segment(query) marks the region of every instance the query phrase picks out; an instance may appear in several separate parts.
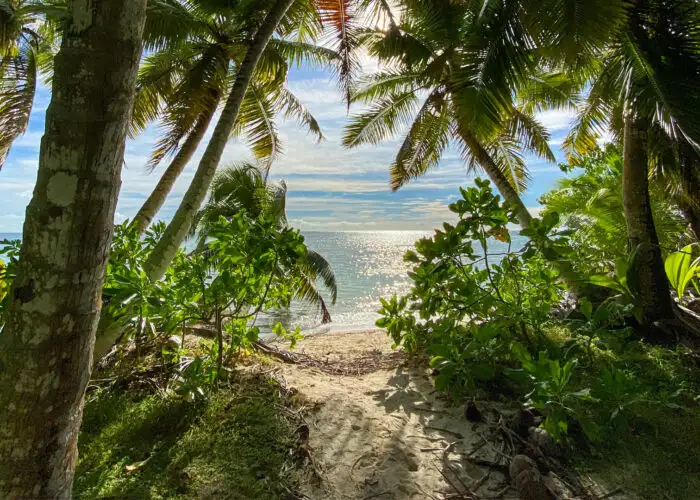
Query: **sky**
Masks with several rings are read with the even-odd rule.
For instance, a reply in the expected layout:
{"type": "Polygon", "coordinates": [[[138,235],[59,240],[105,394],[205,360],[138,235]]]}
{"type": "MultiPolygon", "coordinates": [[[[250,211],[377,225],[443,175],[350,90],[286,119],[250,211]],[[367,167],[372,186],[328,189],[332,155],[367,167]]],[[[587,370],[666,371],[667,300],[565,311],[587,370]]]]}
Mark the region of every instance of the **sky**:
{"type": "MultiPolygon", "coordinates": [[[[285,180],[288,187],[288,217],[292,225],[306,231],[369,230],[429,230],[453,219],[446,206],[459,195],[458,187],[472,184],[457,150],[446,151],[438,166],[422,178],[407,185],[395,193],[389,187],[389,167],[402,139],[401,131],[392,139],[375,146],[367,145],[350,150],[344,149],[341,142],[344,127],[348,122],[348,112],[331,73],[304,68],[295,68],[290,71],[288,86],[316,117],[326,139],[319,143],[294,121],[278,121],[284,154],[273,163],[270,180],[285,180]]],[[[28,129],[14,144],[0,175],[0,232],[21,232],[24,214],[36,180],[40,142],[44,127],[44,116],[50,100],[50,90],[42,86],[38,90],[28,129]]],[[[158,126],[150,126],[140,137],[128,141],[116,217],[118,223],[134,216],[169,162],[165,161],[150,175],[145,169],[150,153],[159,136],[158,126]]],[[[526,206],[537,212],[539,196],[552,188],[563,174],[556,165],[536,158],[527,158],[532,180],[523,197],[526,206]]],[[[179,179],[157,218],[168,221],[177,209],[211,134],[213,126],[179,179]]],[[[560,162],[564,159],[560,144],[569,127],[572,117],[563,112],[549,111],[538,116],[551,133],[551,146],[560,162]]],[[[224,153],[221,166],[252,159],[245,139],[230,141],[224,153]]],[[[349,115],[363,110],[352,106],[349,115]]]]}

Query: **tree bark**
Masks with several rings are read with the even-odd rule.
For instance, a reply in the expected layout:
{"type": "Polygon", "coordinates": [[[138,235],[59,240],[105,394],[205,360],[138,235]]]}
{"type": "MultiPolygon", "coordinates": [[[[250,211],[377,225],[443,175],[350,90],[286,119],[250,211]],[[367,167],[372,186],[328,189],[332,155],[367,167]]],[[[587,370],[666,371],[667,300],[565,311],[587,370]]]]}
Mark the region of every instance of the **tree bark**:
{"type": "Polygon", "coordinates": [[[173,186],[196,151],[207,130],[216,109],[216,104],[202,113],[189,135],[170,164],[161,177],[158,183],[133,220],[131,226],[137,229],[140,235],[146,230],[164,203],[173,186]]]}
{"type": "Polygon", "coordinates": [[[5,327],[0,337],[0,498],[70,498],[85,389],[90,376],[92,351],[101,304],[101,289],[108,257],[129,117],[133,104],[147,0],[73,0],[68,3],[68,16],[60,50],[55,59],[52,98],[46,114],[45,134],[42,138],[37,181],[25,218],[22,249],[8,307],[5,327]]]}
{"type": "Polygon", "coordinates": [[[267,15],[250,44],[220,118],[192,181],[175,215],[145,264],[145,269],[150,279],[154,281],[161,279],[189,231],[195,216],[205,198],[238,115],[244,97],[256,66],[264,50],[286,12],[295,0],[278,0],[267,15]]]}
{"type": "MultiPolygon", "coordinates": [[[[515,208],[516,215],[523,229],[528,229],[533,218],[529,211],[522,201],[519,195],[502,171],[495,163],[489,154],[477,138],[466,131],[460,130],[460,136],[463,140],[478,163],[489,177],[503,197],[509,204],[515,208]]],[[[555,260],[553,263],[573,294],[580,295],[581,291],[581,280],[569,262],[565,260],[555,260]]]]}
{"type": "Polygon", "coordinates": [[[627,116],[625,120],[624,128],[623,177],[623,202],[630,250],[638,249],[637,274],[639,281],[639,298],[642,308],[643,324],[650,325],[658,320],[674,318],[673,302],[665,273],[659,242],[653,219],[649,193],[647,143],[646,132],[648,128],[643,121],[627,116]]]}

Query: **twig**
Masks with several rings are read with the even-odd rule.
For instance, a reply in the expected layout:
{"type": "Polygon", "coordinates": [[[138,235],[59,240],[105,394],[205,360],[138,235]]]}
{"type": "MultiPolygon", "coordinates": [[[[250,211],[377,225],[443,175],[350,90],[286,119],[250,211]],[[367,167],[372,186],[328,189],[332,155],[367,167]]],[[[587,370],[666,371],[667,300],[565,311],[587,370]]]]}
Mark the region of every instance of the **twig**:
{"type": "Polygon", "coordinates": [[[466,494],[461,492],[459,488],[457,488],[453,482],[448,478],[440,468],[433,464],[435,468],[441,475],[445,480],[458,494],[462,495],[466,494]]]}
{"type": "Polygon", "coordinates": [[[351,476],[354,471],[354,469],[357,465],[368,453],[364,453],[358,457],[353,464],[351,468],[351,476]]]}
{"type": "Polygon", "coordinates": [[[457,441],[450,443],[446,446],[441,448],[421,448],[420,451],[422,452],[426,452],[439,451],[444,453],[449,451],[457,442],[457,441]]]}
{"type": "Polygon", "coordinates": [[[430,426],[426,426],[423,428],[433,430],[446,433],[451,435],[455,437],[460,440],[464,438],[462,434],[457,432],[451,431],[447,429],[436,427],[430,426]]]}
{"type": "Polygon", "coordinates": [[[507,475],[508,471],[508,466],[495,462],[486,459],[470,457],[465,457],[468,461],[476,465],[487,467],[498,470],[503,472],[504,470],[507,475]]]}

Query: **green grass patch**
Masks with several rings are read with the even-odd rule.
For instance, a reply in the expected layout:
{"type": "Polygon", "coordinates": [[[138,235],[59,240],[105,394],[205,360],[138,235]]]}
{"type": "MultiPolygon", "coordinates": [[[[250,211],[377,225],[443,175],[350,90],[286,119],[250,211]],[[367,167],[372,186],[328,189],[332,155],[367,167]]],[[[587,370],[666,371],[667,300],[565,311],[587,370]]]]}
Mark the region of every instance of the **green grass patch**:
{"type": "Polygon", "coordinates": [[[260,377],[242,379],[212,392],[207,399],[191,403],[175,398],[151,394],[137,397],[127,392],[111,392],[102,394],[86,405],[79,443],[80,456],[74,484],[74,495],[78,498],[228,498],[267,499],[284,498],[287,490],[294,490],[299,479],[299,471],[295,453],[294,424],[283,417],[279,407],[287,403],[276,382],[260,377]]]}
{"type": "Polygon", "coordinates": [[[602,479],[605,484],[612,488],[620,487],[631,498],[681,500],[696,498],[700,489],[700,412],[649,408],[644,415],[644,419],[632,424],[629,434],[622,438],[610,441],[600,445],[598,457],[576,457],[577,469],[602,479]]]}

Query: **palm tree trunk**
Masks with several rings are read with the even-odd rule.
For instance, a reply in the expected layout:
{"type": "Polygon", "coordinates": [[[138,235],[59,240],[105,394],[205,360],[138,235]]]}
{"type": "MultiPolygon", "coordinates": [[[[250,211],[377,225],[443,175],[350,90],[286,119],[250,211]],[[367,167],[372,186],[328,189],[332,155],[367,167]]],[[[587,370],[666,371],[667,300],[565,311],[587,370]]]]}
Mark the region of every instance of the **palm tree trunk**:
{"type": "Polygon", "coordinates": [[[245,57],[240,67],[234,84],[223,111],[193,179],[175,215],[145,264],[145,269],[151,280],[159,280],[164,274],[189,231],[195,216],[205,198],[236,120],[250,81],[259,59],[285,13],[295,0],[277,0],[250,44],[245,57]]]}
{"type": "Polygon", "coordinates": [[[85,387],[90,377],[92,352],[101,304],[101,289],[109,252],[129,118],[133,104],[146,12],[146,0],[114,0],[98,2],[70,1],[60,52],[56,55],[51,104],[47,110],[45,132],[41,144],[37,182],[26,213],[21,254],[7,312],[5,327],[0,338],[0,498],[70,498],[77,455],[77,439],[81,421],[85,387]]]}
{"type": "MultiPolygon", "coordinates": [[[[504,198],[515,210],[516,215],[523,229],[528,229],[533,218],[517,192],[499,167],[495,163],[489,154],[478,139],[466,131],[460,130],[460,136],[463,140],[478,163],[486,173],[504,198]]],[[[567,284],[571,292],[576,295],[580,295],[581,291],[581,280],[569,262],[565,260],[559,259],[553,262],[563,279],[567,284]]]]}
{"type": "Polygon", "coordinates": [[[191,132],[168,167],[163,174],[152,192],[132,221],[131,226],[137,229],[140,235],[146,230],[164,203],[175,183],[194,154],[206,132],[216,109],[216,104],[209,109],[205,110],[199,118],[191,132]]]}
{"type": "Polygon", "coordinates": [[[657,320],[674,318],[673,303],[665,274],[661,252],[652,214],[648,181],[649,176],[646,136],[647,124],[628,116],[625,120],[624,133],[623,202],[628,234],[629,245],[631,249],[638,249],[638,260],[637,275],[639,279],[639,298],[642,307],[644,324],[650,325],[657,320]]]}

